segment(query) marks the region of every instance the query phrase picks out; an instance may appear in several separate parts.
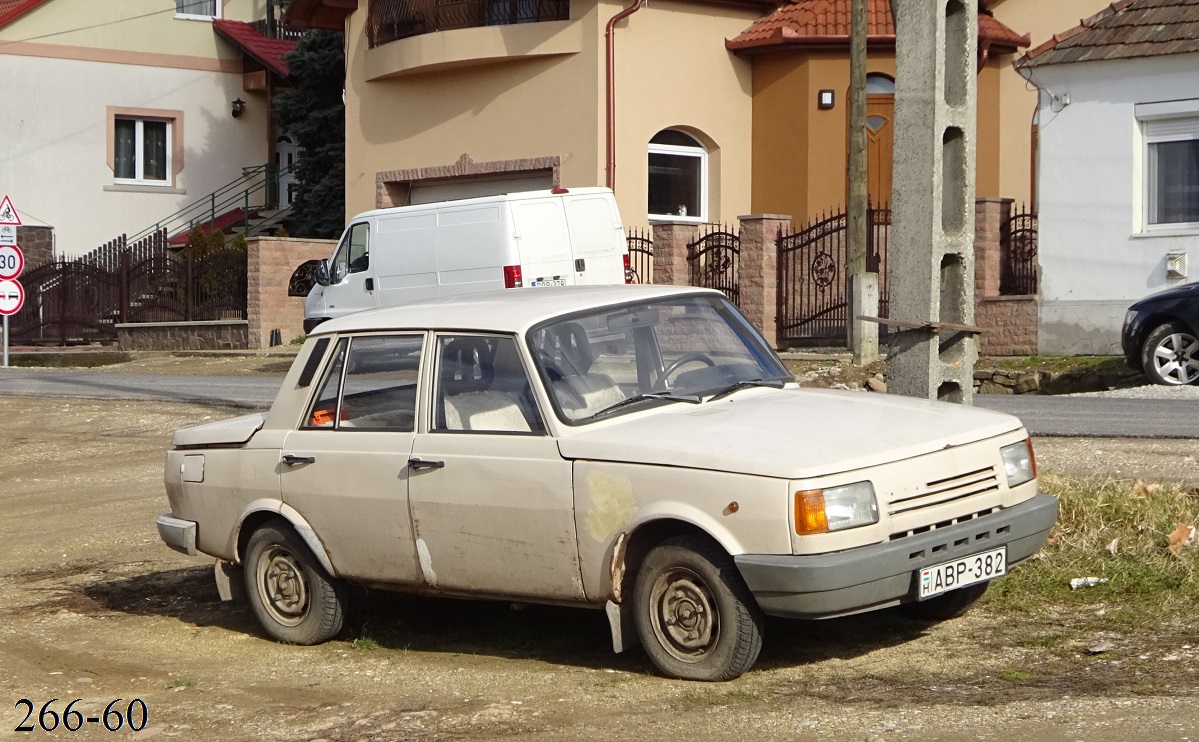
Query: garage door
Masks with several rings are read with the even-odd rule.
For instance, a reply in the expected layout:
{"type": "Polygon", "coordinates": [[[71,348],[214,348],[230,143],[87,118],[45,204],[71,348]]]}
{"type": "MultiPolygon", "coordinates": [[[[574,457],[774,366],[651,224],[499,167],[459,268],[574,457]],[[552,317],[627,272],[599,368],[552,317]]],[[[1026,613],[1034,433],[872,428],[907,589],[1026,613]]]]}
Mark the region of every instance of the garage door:
{"type": "Polygon", "coordinates": [[[410,204],[419,204],[537,190],[547,190],[553,188],[553,178],[551,169],[520,173],[507,173],[493,178],[485,177],[470,177],[456,178],[412,185],[410,191],[410,204]]]}

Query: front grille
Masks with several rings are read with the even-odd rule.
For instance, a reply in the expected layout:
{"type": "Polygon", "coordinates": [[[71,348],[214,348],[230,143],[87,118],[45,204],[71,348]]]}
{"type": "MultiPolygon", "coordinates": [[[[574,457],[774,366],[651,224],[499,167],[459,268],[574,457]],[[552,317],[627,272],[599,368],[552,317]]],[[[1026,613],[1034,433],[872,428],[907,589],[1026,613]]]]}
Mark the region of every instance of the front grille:
{"type": "Polygon", "coordinates": [[[930,507],[943,505],[999,490],[999,483],[993,465],[957,475],[929,482],[910,495],[893,499],[889,504],[889,512],[892,517],[930,507]]]}
{"type": "MultiPolygon", "coordinates": [[[[945,520],[911,529],[893,533],[888,537],[888,541],[894,541],[970,521],[998,512],[1002,509],[997,507],[970,513],[954,518],[945,520]]],[[[1006,527],[1002,530],[1007,531],[1006,527]]]]}

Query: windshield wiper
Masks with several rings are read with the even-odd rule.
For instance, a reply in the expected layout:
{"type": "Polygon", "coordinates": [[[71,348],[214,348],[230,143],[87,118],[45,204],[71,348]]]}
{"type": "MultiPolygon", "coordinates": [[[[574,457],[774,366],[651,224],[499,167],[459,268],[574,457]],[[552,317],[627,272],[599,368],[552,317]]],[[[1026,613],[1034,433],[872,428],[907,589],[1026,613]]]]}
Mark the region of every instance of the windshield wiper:
{"type": "Polygon", "coordinates": [[[703,399],[696,395],[681,395],[662,392],[651,392],[649,393],[638,394],[615,403],[595,413],[592,418],[599,418],[622,408],[645,400],[658,399],[676,402],[685,402],[698,405],[703,399]]]}
{"type": "Polygon", "coordinates": [[[779,389],[783,388],[787,382],[779,378],[773,379],[756,379],[739,381],[711,395],[707,401],[710,402],[723,398],[741,389],[753,387],[765,387],[779,389]]]}

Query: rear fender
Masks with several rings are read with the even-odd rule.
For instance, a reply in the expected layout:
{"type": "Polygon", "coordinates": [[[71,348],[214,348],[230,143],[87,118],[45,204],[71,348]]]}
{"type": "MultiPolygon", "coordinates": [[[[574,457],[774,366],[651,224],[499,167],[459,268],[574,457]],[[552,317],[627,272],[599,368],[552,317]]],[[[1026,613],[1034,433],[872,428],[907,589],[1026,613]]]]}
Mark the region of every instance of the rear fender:
{"type": "Polygon", "coordinates": [[[322,567],[332,576],[338,576],[324,546],[306,519],[292,507],[278,500],[264,498],[253,501],[247,505],[238,520],[239,525],[232,535],[228,553],[235,554],[239,563],[245,558],[238,548],[241,541],[241,535],[244,525],[257,513],[272,513],[287,521],[309,548],[322,567]]]}

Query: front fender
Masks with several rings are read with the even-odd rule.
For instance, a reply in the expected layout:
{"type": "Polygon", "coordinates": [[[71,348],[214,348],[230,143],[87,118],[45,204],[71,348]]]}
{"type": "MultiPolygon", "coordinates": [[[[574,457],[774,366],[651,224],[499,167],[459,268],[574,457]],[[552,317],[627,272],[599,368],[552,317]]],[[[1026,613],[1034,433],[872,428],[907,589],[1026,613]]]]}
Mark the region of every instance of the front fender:
{"type": "Polygon", "coordinates": [[[241,563],[243,555],[239,553],[237,546],[240,542],[241,532],[248,519],[256,513],[268,512],[280,516],[288,522],[308,547],[321,565],[330,575],[337,576],[326,550],[319,538],[305,518],[294,508],[278,500],[265,498],[253,501],[246,506],[238,520],[238,525],[232,534],[227,552],[236,556],[237,562],[241,563]]]}

